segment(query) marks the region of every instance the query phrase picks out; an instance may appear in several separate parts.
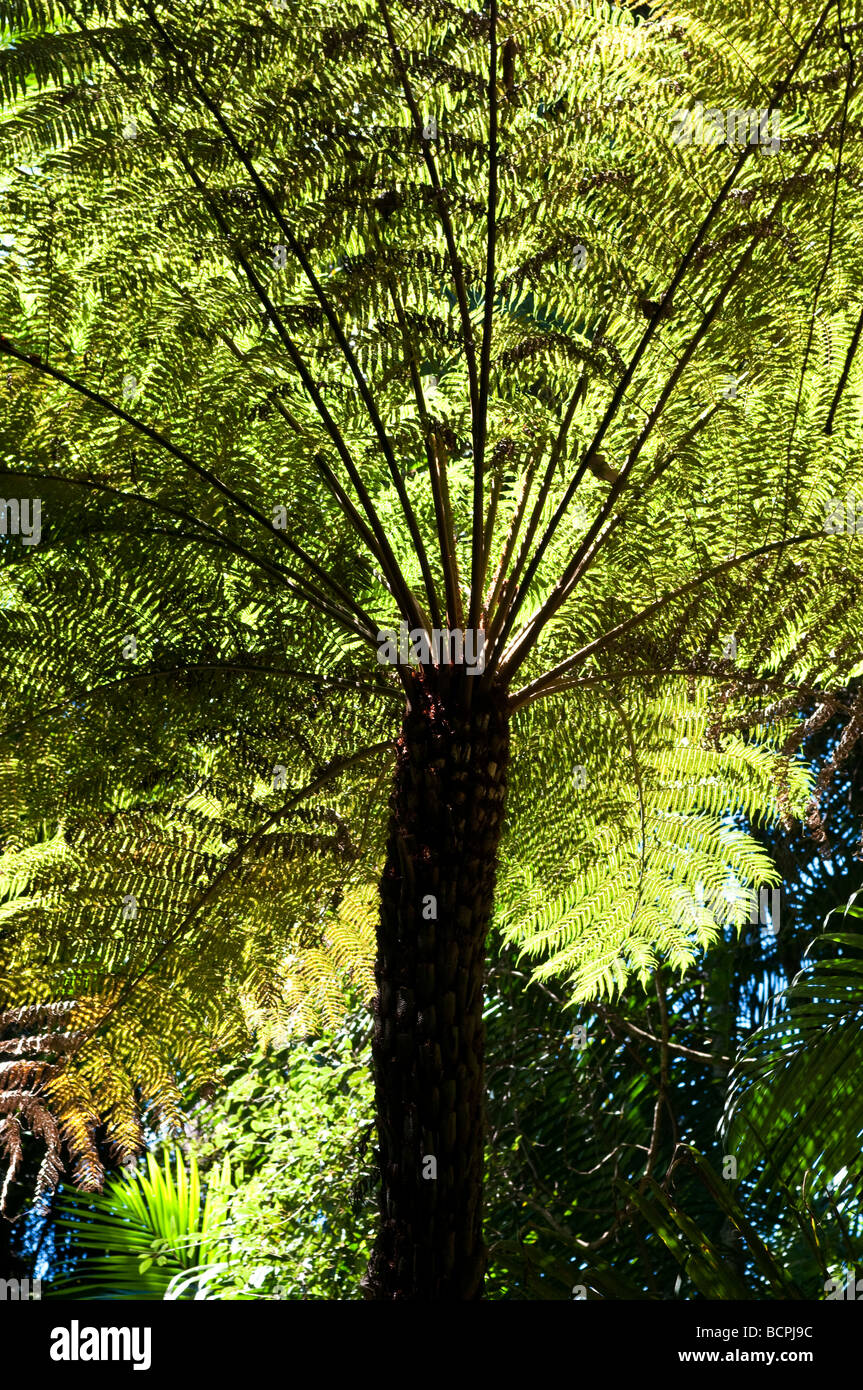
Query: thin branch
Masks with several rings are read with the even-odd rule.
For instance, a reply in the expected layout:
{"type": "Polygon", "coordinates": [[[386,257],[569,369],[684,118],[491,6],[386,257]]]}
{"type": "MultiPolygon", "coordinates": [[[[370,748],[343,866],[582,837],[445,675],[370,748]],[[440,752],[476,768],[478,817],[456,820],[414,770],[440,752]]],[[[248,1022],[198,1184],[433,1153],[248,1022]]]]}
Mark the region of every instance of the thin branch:
{"type": "MultiPolygon", "coordinates": [[[[666,1004],[661,979],[661,968],[657,968],[655,975],[655,986],[660,1008],[661,1036],[659,1040],[660,1052],[660,1075],[652,1131],[644,1175],[645,1179],[650,1176],[657,1157],[660,1132],[660,1118],[662,1109],[668,1105],[673,1131],[677,1130],[673,1113],[668,1102],[668,1093],[670,1085],[669,1050],[669,1027],[666,1004]]],[[[673,1152],[676,1148],[677,1134],[673,1134],[673,1152]]]]}
{"type": "MultiPolygon", "coordinates": [[[[390,545],[385,529],[338,427],[326,406],[314,380],[263,285],[240,248],[234,243],[234,252],[250,283],[267,311],[274,326],[332,438],[371,526],[377,543],[376,558],[380,559],[404,614],[421,628],[428,628],[428,623],[406,581],[390,545]]],[[[208,202],[212,213],[226,236],[230,237],[230,233],[208,189],[180,151],[179,156],[191,177],[208,202]]],[[[315,455],[315,463],[319,466],[320,455],[315,455]]]]}
{"type": "MultiPolygon", "coordinates": [[[[547,687],[528,698],[527,692],[534,687],[524,686],[509,697],[508,708],[511,713],[536,699],[564,692],[569,689],[584,688],[619,680],[630,680],[642,677],[678,677],[719,680],[731,684],[753,685],[760,688],[763,693],[782,691],[801,695],[804,699],[821,700],[829,698],[828,693],[815,688],[780,681],[768,676],[759,676],[735,669],[713,669],[709,667],[686,666],[677,668],[654,668],[644,669],[632,667],[590,676],[575,677],[547,687]]],[[[835,709],[850,713],[850,707],[838,703],[835,709]]]]}
{"type": "Polygon", "coordinates": [[[29,719],[7,727],[2,732],[6,736],[19,734],[53,714],[64,712],[72,704],[77,704],[129,685],[144,684],[164,678],[180,679],[191,673],[208,671],[247,675],[285,675],[301,682],[308,682],[320,688],[334,688],[367,692],[402,702],[402,697],[397,690],[367,682],[321,676],[317,673],[301,672],[291,667],[268,667],[234,663],[190,663],[180,667],[131,674],[69,695],[61,702],[36,710],[29,719]]]}
{"type": "Polygon", "coordinates": [[[474,430],[471,588],[468,623],[470,630],[477,626],[485,580],[493,523],[484,531],[484,457],[487,434],[491,352],[495,291],[495,269],[498,162],[498,108],[497,85],[498,46],[497,31],[498,13],[497,0],[490,0],[489,71],[488,91],[489,113],[489,161],[487,203],[487,239],[483,319],[478,390],[478,413],[474,430]]]}
{"type": "MultiPolygon", "coordinates": [[[[595,558],[599,550],[622,519],[623,513],[619,514],[606,529],[602,530],[620,493],[627,487],[633,469],[678,381],[727,300],[733,287],[747,267],[759,243],[757,237],[753,237],[731,273],[717,294],[668,377],[662,390],[607,497],[603,507],[543,605],[500,658],[500,665],[506,668],[506,678],[510,679],[527,655],[542,629],[564,603],[595,558]]],[[[515,599],[501,638],[503,642],[526,596],[531,575],[540,559],[543,545],[550,534],[547,530],[515,599]]],[[[788,190],[781,190],[771,212],[776,213],[788,190]]],[[[589,453],[578,472],[583,472],[589,453]]],[[[804,164],[813,156],[811,150],[804,164]]],[[[492,668],[497,663],[492,657],[492,668]]]]}
{"type": "MultiPolygon", "coordinates": [[[[640,499],[644,492],[658,480],[680,453],[710,421],[722,406],[723,402],[718,402],[706,410],[686,432],[668,454],[660,458],[644,483],[633,488],[630,504],[617,513],[607,528],[596,536],[592,544],[588,544],[591,531],[585,538],[575,557],[577,567],[571,576],[569,586],[570,592],[593,562],[602,544],[627,517],[634,502],[640,499]]],[[[610,503],[614,500],[610,494],[595,520],[592,530],[596,532],[610,512],[610,503]]],[[[519,561],[523,558],[534,523],[533,517],[519,561]]],[[[549,472],[546,479],[550,482],[549,472]]],[[[547,481],[542,486],[547,488],[547,481]]]]}
{"type": "Polygon", "coordinates": [[[348,518],[359,536],[364,540],[371,553],[379,561],[383,574],[374,576],[399,604],[398,593],[393,584],[387,577],[387,568],[385,558],[381,553],[376,536],[371,531],[342,487],[324,454],[316,451],[312,460],[318,472],[340,507],[348,518]]]}
{"type": "Polygon", "coordinates": [[[855,65],[853,51],[848,43],[842,22],[841,0],[838,0],[838,25],[840,41],[847,51],[849,59],[847,79],[845,83],[834,180],[832,193],[827,247],[820,273],[812,295],[808,334],[799,376],[793,414],[788,436],[786,455],[785,490],[783,509],[783,530],[787,529],[790,498],[790,483],[793,441],[799,418],[807,369],[813,341],[819,300],[833,257],[839,189],[850,99],[854,86],[855,65]]]}
{"type": "MultiPolygon", "coordinates": [[[[614,1022],[633,1035],[640,1037],[659,1047],[663,1047],[663,1040],[647,1032],[620,1015],[609,1010],[604,1006],[600,1006],[599,1010],[603,1017],[611,1016],[614,1022]]],[[[669,1039],[664,1044],[669,1050],[697,1061],[712,1064],[716,1059],[715,1055],[699,1051],[674,1042],[669,1039]]],[[[723,1057],[719,1059],[730,1063],[731,1059],[723,1057]]]]}
{"type": "MultiPolygon", "coordinates": [[[[661,321],[661,314],[657,313],[651,319],[616,389],[603,417],[543,535],[513,602],[500,641],[505,641],[553,536],[588,466],[588,461],[597,451],[625,396],[629,384],[661,321]]],[[[695,236],[681,260],[662,298],[663,302],[669,302],[688,270],[711,226],[754,148],[747,144],[711,204],[695,236]]],[[[776,89],[770,103],[771,107],[779,104],[835,1],[829,0],[804,45],[800,49],[787,75],[776,89]]],[[[679,365],[672,374],[675,381],[680,373],[679,365]]],[[[538,634],[538,628],[531,624],[532,631],[538,634]]],[[[493,657],[491,664],[492,670],[496,663],[493,657]]],[[[713,311],[719,312],[716,303],[713,311]]],[[[486,676],[490,670],[487,662],[486,676]]]]}
{"type": "Polygon", "coordinates": [[[319,301],[338,345],[353,375],[379,441],[398,495],[422,572],[434,625],[440,627],[440,618],[434,584],[421,534],[389,438],[373,397],[332,305],[293,230],[284,217],[276,201],[260,176],[254,163],[237,139],[218,105],[210,96],[201,82],[185,63],[182,53],[161,24],[150,5],[144,4],[145,12],[164,43],[174,54],[184,76],[223,132],[231,148],[251,178],[261,198],[277,222],[291,250],[319,301]]]}
{"type": "Polygon", "coordinates": [[[554,443],[529,523],[511,574],[504,579],[505,570],[517,541],[539,458],[534,459],[529,466],[524,492],[516,511],[499,566],[488,607],[490,611],[496,596],[500,593],[500,605],[492,620],[487,641],[491,647],[496,640],[500,627],[508,612],[507,601],[514,590],[540,520],[550,486],[578,404],[586,389],[587,374],[583,371],[568,404],[554,443]]]}
{"type": "MultiPolygon", "coordinates": [[[[484,586],[487,567],[487,561],[490,553],[500,496],[503,485],[503,467],[501,466],[492,480],[492,486],[488,510],[485,517],[482,538],[482,550],[485,561],[483,567],[482,582],[484,586]]],[[[482,602],[477,617],[478,622],[483,610],[482,602]]]]}
{"type": "MultiPolygon", "coordinates": [[[[386,570],[386,564],[375,537],[325,463],[323,455],[316,453],[311,456],[314,465],[345,516],[382,568],[386,570]]],[[[288,410],[279,394],[278,388],[269,388],[265,397],[298,436],[313,443],[318,439],[288,410]]],[[[269,379],[258,376],[248,362],[247,355],[242,352],[228,333],[214,325],[214,331],[252,379],[261,385],[269,386],[269,379]]],[[[185,287],[169,280],[175,290],[182,295],[197,314],[198,306],[194,298],[185,287]]],[[[294,542],[290,541],[291,547],[323,576],[325,572],[294,542]]],[[[389,594],[393,595],[392,586],[383,575],[375,573],[374,577],[389,594]]],[[[346,590],[340,590],[345,602],[350,598],[346,590]]],[[[335,581],[329,580],[334,587],[335,581]]]]}
{"type": "Polygon", "coordinates": [[[402,338],[421,427],[434,507],[440,557],[444,576],[448,627],[456,625],[456,613],[460,608],[458,585],[458,571],[452,544],[452,536],[447,527],[447,517],[443,494],[445,485],[439,474],[445,471],[446,459],[436,448],[432,423],[428,411],[419,371],[419,363],[415,344],[408,325],[406,311],[392,276],[386,274],[386,285],[393,303],[402,338]]]}
{"type": "Polygon", "coordinates": [[[448,482],[446,444],[437,431],[433,429],[430,440],[439,487],[444,551],[443,559],[447,588],[447,604],[452,624],[460,629],[464,622],[458,560],[455,548],[455,531],[448,482]]]}
{"type": "Polygon", "coordinates": [[[444,193],[429,142],[423,138],[423,120],[415,99],[410,81],[396,37],[386,0],[378,0],[396,73],[400,80],[435,196],[436,204],[447,247],[464,340],[475,453],[477,423],[479,416],[479,394],[475,344],[463,269],[456,245],[453,227],[444,193]]]}
{"type": "MultiPolygon", "coordinates": [[[[0,355],[12,357],[33,367],[41,373],[62,383],[110,412],[168,451],[198,476],[204,479],[225,496],[241,511],[252,517],[275,535],[283,535],[252,504],[221,482],[219,478],[150,426],[132,416],[107,398],[76,381],[60,370],[42,362],[38,356],[26,354],[16,348],[5,338],[0,335],[0,355]]],[[[314,609],[335,618],[341,625],[360,635],[376,647],[375,628],[363,626],[316,590],[308,588],[305,580],[301,586],[288,577],[292,572],[284,570],[286,584],[294,589],[314,609]]],[[[196,524],[207,525],[194,519],[196,524]]],[[[223,532],[217,533],[224,539],[223,532]]]]}
{"type": "Polygon", "coordinates": [[[835,414],[848,381],[851,369],[863,328],[863,309],[861,311],[847,351],[843,368],[824,426],[824,433],[832,436],[835,414]]]}
{"type": "MultiPolygon", "coordinates": [[[[326,406],[312,376],[259,278],[235,240],[210,190],[186,157],[179,143],[174,151],[190,179],[206,203],[217,226],[233,250],[251,286],[267,313],[340,456],[370,523],[379,547],[373,553],[382,565],[403,615],[423,628],[429,627],[415,597],[410,590],[393,553],[383,525],[367,492],[342,434],[326,406]]],[[[109,53],[74,13],[71,17],[124,84],[130,87],[131,81],[109,53]]],[[[165,134],[164,125],[148,102],[146,108],[158,130],[165,134]]]]}
{"type": "MultiPolygon", "coordinates": [[[[281,581],[287,577],[304,585],[308,583],[307,578],[272,561],[268,561],[226,535],[221,529],[186,511],[136,493],[130,493],[97,480],[28,469],[16,476],[56,482],[102,492],[126,501],[138,502],[163,514],[172,516],[201,528],[210,534],[212,541],[249,560],[264,572],[281,581]]],[[[317,572],[367,626],[371,633],[377,629],[371,617],[338,582],[330,576],[300,547],[289,541],[291,549],[317,572]]],[[[204,537],[188,537],[204,541],[204,537]]],[[[165,534],[182,534],[165,531],[165,534]]],[[[311,593],[318,592],[310,586],[311,593]]]]}
{"type": "Polygon", "coordinates": [[[823,532],[805,532],[792,537],[770,543],[725,561],[664,595],[631,617],[588,644],[524,688],[519,693],[519,704],[527,703],[568,670],[572,669],[671,602],[709,580],[739,565],[766,554],[801,543],[814,540],[823,541],[823,532]]]}
{"type": "MultiPolygon", "coordinates": [[[[537,464],[536,458],[529,463],[522,480],[521,488],[513,515],[508,529],[500,559],[490,582],[489,589],[483,604],[483,610],[487,617],[492,614],[500,594],[502,601],[506,590],[505,573],[518,537],[537,464]]],[[[491,633],[491,627],[489,627],[489,640],[491,633]]]]}

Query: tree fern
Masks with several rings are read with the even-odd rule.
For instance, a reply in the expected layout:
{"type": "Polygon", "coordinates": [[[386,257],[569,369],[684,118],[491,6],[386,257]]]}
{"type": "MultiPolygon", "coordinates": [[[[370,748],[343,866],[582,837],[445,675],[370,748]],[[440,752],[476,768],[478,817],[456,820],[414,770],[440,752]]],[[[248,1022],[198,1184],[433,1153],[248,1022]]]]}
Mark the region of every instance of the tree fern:
{"type": "Polygon", "coordinates": [[[302,994],[331,1017],[336,995],[321,971],[364,970],[367,934],[346,935],[339,912],[380,882],[374,1053],[382,1182],[381,1235],[367,1286],[374,1296],[478,1297],[481,1291],[482,958],[492,914],[544,977],[562,974],[576,999],[609,992],[663,960],[682,970],[715,934],[717,890],[773,881],[765,856],[723,824],[728,807],[801,813],[818,835],[823,769],[807,805],[797,712],[814,704],[845,728],[833,765],[860,737],[862,705],[847,684],[859,664],[859,537],[824,528],[836,498],[860,492],[858,92],[853,79],[856,32],[832,6],[740,15],[714,0],[644,14],[592,2],[570,12],[528,0],[502,11],[357,0],[272,9],[248,2],[56,6],[12,0],[0,70],[6,235],[0,271],[4,495],[41,501],[40,542],[2,537],[4,768],[17,788],[4,814],[9,1043],[32,1067],[10,1093],[4,1139],[14,1161],[18,1113],[48,1127],[48,1095],[84,1183],[100,1181],[92,1127],[107,1109],[121,1154],[135,1147],[134,1088],[167,1119],[177,1110],[176,1073],[212,1084],[216,1054],[302,994]],[[671,118],[701,101],[705,109],[782,111],[781,146],[675,144],[671,118]],[[379,642],[396,626],[484,635],[484,668],[382,663],[379,642]],[[28,1009],[61,1001],[75,1046],[29,1032],[28,1009]],[[420,1175],[425,1155],[440,1161],[441,1202],[420,1175]],[[573,761],[589,779],[572,795],[573,761]]]}

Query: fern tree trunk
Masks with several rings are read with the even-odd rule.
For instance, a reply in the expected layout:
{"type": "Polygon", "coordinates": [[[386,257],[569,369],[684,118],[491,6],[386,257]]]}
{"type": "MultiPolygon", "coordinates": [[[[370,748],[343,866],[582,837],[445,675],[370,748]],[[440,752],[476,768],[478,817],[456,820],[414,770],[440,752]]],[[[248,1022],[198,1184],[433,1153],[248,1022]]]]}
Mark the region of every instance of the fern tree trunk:
{"type": "Polygon", "coordinates": [[[493,905],[497,854],[503,821],[510,732],[502,693],[465,697],[470,678],[461,673],[449,699],[432,697],[420,682],[403,723],[398,749],[378,933],[373,1054],[381,1183],[379,1234],[363,1287],[367,1297],[381,1299],[474,1300],[482,1297],[485,1262],[482,1222],[484,1072],[482,1016],[485,942],[493,905]]]}

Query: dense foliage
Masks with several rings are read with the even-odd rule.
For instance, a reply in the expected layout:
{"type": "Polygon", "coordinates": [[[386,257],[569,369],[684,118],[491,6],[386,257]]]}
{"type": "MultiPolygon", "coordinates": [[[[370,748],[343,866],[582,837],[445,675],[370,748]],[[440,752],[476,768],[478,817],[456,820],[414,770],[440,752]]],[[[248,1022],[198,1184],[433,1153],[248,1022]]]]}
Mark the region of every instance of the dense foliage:
{"type": "MultiPolygon", "coordinates": [[[[442,665],[427,659],[416,676],[380,661],[379,634],[398,627],[483,633],[485,664],[462,686],[504,703],[513,743],[492,926],[502,976],[488,1016],[492,1287],[506,1292],[537,1236],[514,1221],[526,1174],[503,1159],[511,1105],[536,1135],[557,1103],[565,1133],[561,1177],[540,1176],[530,1197],[569,1252],[615,1237],[639,1203],[609,1180],[672,1183],[681,1125],[668,1126],[670,1017],[685,1048],[731,1060],[737,932],[749,919],[742,891],[781,880],[758,826],[799,821],[822,844],[828,791],[863,733],[860,539],[849,517],[862,483],[860,370],[860,99],[854,57],[861,25],[831,2],[738,13],[721,0],[638,8],[525,0],[472,12],[445,1],[300,3],[9,0],[0,55],[3,245],[0,267],[0,352],[5,370],[0,460],[4,499],[39,500],[39,537],[7,524],[0,542],[0,841],[1,1145],[8,1161],[7,1197],[31,1140],[44,1155],[34,1188],[50,1193],[65,1162],[84,1193],[225,1080],[225,1066],[258,1041],[305,1039],[273,1116],[287,1125],[302,1099],[303,1048],[337,1028],[346,1000],[369,1002],[392,770],[405,753],[404,696],[437,720],[449,694],[442,665]],[[723,112],[780,110],[780,144],[674,140],[674,114],[697,105],[723,112]],[[503,1081],[507,1055],[554,1078],[536,1098],[503,1081]],[[593,1021],[590,1044],[576,1055],[558,1011],[577,1003],[593,1021]],[[624,1018],[661,1041],[658,1069],[628,1037],[624,1018]],[[813,770],[800,751],[817,732],[829,737],[813,770]],[[540,985],[555,995],[555,1022],[542,1018],[540,985]],[[638,1116],[637,1137],[622,1134],[616,1112],[638,1116]],[[579,1077],[578,1104],[568,1107],[565,1076],[579,1077]]],[[[365,1228],[344,1207],[363,1160],[334,1161],[360,1114],[343,1101],[351,1059],[317,1131],[299,1126],[297,1182],[253,1164],[235,1216],[254,1225],[253,1262],[288,1261],[290,1297],[343,1293],[356,1274],[365,1228]],[[329,1223],[318,1247],[277,1215],[297,1202],[329,1223]],[[316,1152],[336,1187],[313,1191],[316,1152]]],[[[780,1022],[758,1037],[763,1072],[788,1042],[780,1022]]],[[[238,1102],[271,1075],[264,1063],[231,1082],[238,1102]]],[[[209,1140],[243,1165],[250,1128],[221,1139],[209,1140]]],[[[827,1030],[854,1031],[858,1014],[838,1000],[827,1030]]],[[[852,958],[817,998],[834,1002],[856,970],[852,958]]],[[[461,864],[494,874],[497,843],[461,864]]],[[[786,1119],[787,1102],[759,1120],[771,1135],[786,1119]]],[[[423,855],[401,843],[407,880],[423,855]]],[[[639,1256],[618,1249],[619,1277],[639,1256]]],[[[649,1291],[668,1288],[661,1260],[649,1291]]]]}

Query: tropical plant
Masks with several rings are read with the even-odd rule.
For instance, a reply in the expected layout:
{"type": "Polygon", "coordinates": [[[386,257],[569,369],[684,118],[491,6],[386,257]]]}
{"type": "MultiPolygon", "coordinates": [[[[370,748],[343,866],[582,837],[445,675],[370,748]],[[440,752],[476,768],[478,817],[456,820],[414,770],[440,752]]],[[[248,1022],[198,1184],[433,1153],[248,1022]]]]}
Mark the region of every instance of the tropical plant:
{"type": "MultiPolygon", "coordinates": [[[[745,1301],[764,1299],[798,1300],[822,1297],[830,1282],[829,1271],[838,1267],[839,1253],[855,1258],[863,1251],[859,1220],[849,1224],[835,1208],[820,1209],[803,1195],[785,1192],[785,1229],[762,1235],[759,1220],[764,1215],[756,1204],[739,1200],[724,1179],[697,1150],[687,1146],[678,1159],[696,1173],[716,1209],[727,1216],[721,1239],[716,1239],[694,1222],[681,1205],[651,1178],[637,1190],[623,1188],[629,1200],[681,1266],[676,1287],[686,1289],[682,1296],[745,1301]]],[[[599,1262],[595,1272],[585,1278],[604,1296],[627,1299],[645,1297],[637,1270],[630,1272],[599,1262]]],[[[581,1297],[588,1296],[583,1284],[581,1297]]]]}
{"type": "Polygon", "coordinates": [[[376,917],[374,1062],[380,1226],[364,1289],[370,1297],[474,1299],[483,1295],[483,973],[491,918],[545,980],[561,979],[572,999],[605,999],[664,964],[681,973],[743,908],[724,892],[776,880],[768,855],[725,812],[803,814],[817,834],[823,786],[863,732],[863,699],[846,684],[860,665],[858,536],[844,524],[860,481],[860,191],[852,160],[860,139],[852,25],[837,4],[741,14],[716,0],[650,9],[524,1],[467,12],[446,0],[300,3],[9,0],[2,58],[5,247],[0,270],[1,353],[7,367],[2,445],[7,525],[2,548],[4,978],[2,1139],[14,1173],[25,1127],[45,1141],[41,1193],[56,1180],[63,1140],[84,1189],[100,1185],[99,1120],[119,1158],[140,1147],[143,1120],[178,1120],[184,1086],[216,1084],[223,1052],[242,1048],[248,1027],[284,1039],[355,989],[370,991],[369,938],[376,917]],[[674,115],[702,100],[729,113],[727,144],[676,143],[674,115]],[[829,716],[844,728],[812,794],[799,746],[829,716]],[[730,131],[749,107],[782,113],[780,150],[730,131]]]}
{"type": "MultiPolygon", "coordinates": [[[[655,1038],[650,1005],[632,988],[616,1008],[579,1009],[580,1025],[548,988],[527,988],[505,954],[493,959],[486,989],[488,1065],[487,1239],[490,1247],[487,1297],[570,1299],[574,1293],[591,1298],[822,1298],[833,1275],[861,1263],[863,1235],[856,1200],[859,1182],[819,1183],[817,1168],[786,1177],[759,1151],[757,1175],[732,1134],[721,1142],[715,1132],[726,1090],[724,1080],[704,1085],[722,1057],[693,1046],[709,1033],[709,1018],[692,1007],[726,943],[711,947],[701,968],[667,990],[667,1036],[655,1038]],[[716,1155],[709,1162],[696,1145],[716,1155]]],[[[285,1299],[351,1297],[370,1244],[372,1221],[368,1143],[372,1113],[361,1012],[329,1036],[252,1057],[232,1069],[223,1095],[193,1107],[184,1147],[205,1178],[229,1165],[235,1179],[220,1226],[221,1258],[189,1267],[188,1249],[197,1241],[161,1222],[154,1238],[165,1264],[176,1249],[181,1266],[159,1285],[162,1297],[285,1299]]],[[[126,1219],[126,1184],[110,1180],[96,1210],[116,1213],[96,1272],[91,1262],[87,1198],[63,1192],[59,1211],[75,1216],[60,1228],[82,1233],[83,1242],[56,1240],[51,1266],[65,1273],[56,1289],[63,1298],[89,1296],[97,1272],[101,1288],[153,1297],[152,1247],[126,1219]],[[127,1241],[138,1252],[140,1276],[128,1267],[127,1241]]],[[[742,961],[753,954],[745,939],[735,946],[742,961]]],[[[805,1100],[798,1123],[808,1140],[805,1100]]]]}
{"type": "Polygon", "coordinates": [[[107,1179],[103,1192],[83,1196],[75,1193],[62,1195],[56,1218],[57,1225],[72,1232],[77,1247],[87,1254],[76,1274],[53,1279],[51,1296],[108,1299],[163,1299],[179,1275],[189,1281],[199,1267],[227,1267],[231,1255],[227,1218],[233,1177],[228,1162],[212,1177],[203,1193],[196,1160],[193,1154],[187,1167],[182,1154],[166,1153],[161,1167],[152,1153],[147,1153],[145,1168],[107,1179]]]}
{"type": "MultiPolygon", "coordinates": [[[[800,974],[773,1001],[763,1025],[750,1037],[733,1073],[724,1116],[729,1145],[737,1155],[741,1174],[762,1163],[785,1185],[797,1188],[807,1179],[823,1188],[838,1190],[841,1199],[857,1207],[862,1177],[860,1144],[863,1131],[863,1104],[859,1082],[859,1055],[863,1009],[863,939],[859,931],[830,930],[816,939],[800,974]]],[[[863,916],[863,908],[852,899],[842,911],[850,926],[863,916]]]]}
{"type": "Polygon", "coordinates": [[[164,1146],[161,1167],[152,1153],[147,1154],[148,1172],[109,1178],[101,1194],[82,1194],[64,1188],[52,1217],[56,1230],[52,1262],[52,1291],[63,1298],[115,1297],[179,1299],[294,1299],[351,1297],[368,1257],[374,1212],[369,1181],[371,1090],[366,1051],[358,1031],[366,1018],[352,1013],[336,1032],[279,1053],[260,1051],[228,1071],[223,1094],[193,1106],[181,1144],[164,1146]]]}
{"type": "Polygon", "coordinates": [[[255,1287],[259,1296],[286,1299],[345,1299],[354,1298],[372,1245],[375,1211],[372,1160],[373,1119],[367,1012],[350,1012],[337,1029],[278,1053],[257,1054],[230,1069],[224,1094],[197,1110],[189,1147],[205,1172],[218,1171],[225,1162],[244,1176],[230,1202],[232,1258],[228,1268],[211,1272],[207,1286],[211,1297],[255,1287]]]}

